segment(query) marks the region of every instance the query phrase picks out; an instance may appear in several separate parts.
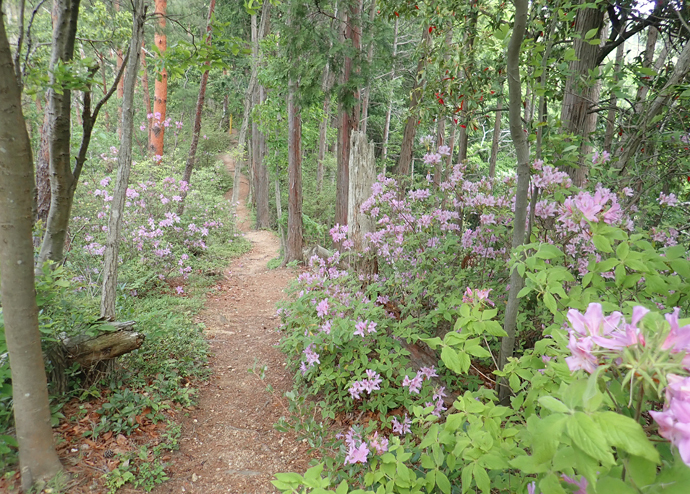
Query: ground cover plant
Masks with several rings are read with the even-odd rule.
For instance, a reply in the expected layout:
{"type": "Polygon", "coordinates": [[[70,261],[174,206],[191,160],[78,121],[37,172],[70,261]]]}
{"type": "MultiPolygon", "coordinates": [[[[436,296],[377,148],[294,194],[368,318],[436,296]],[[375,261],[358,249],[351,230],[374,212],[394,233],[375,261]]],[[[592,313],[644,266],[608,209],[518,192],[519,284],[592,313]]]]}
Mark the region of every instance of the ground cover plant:
{"type": "MultiPolygon", "coordinates": [[[[376,231],[369,234],[369,251],[359,256],[377,256],[379,272],[369,277],[347,268],[346,257],[337,253],[329,260],[315,258],[295,287],[295,300],[280,309],[284,334],[282,347],[294,367],[303,409],[310,396],[325,420],[336,418],[349,427],[320,450],[330,456],[304,474],[278,474],[274,483],[282,492],[517,492],[522,493],[683,492],[690,481],[690,419],[687,406],[690,363],[690,264],[686,237],[678,232],[679,198],[663,192],[645,204],[627,187],[615,192],[599,184],[576,189],[567,174],[539,160],[532,164],[532,215],[528,214],[530,242],[511,252],[510,246],[515,179],[509,175],[501,179],[476,178],[459,164],[437,188],[430,175],[420,180],[403,196],[397,180],[381,175],[363,209],[377,221],[376,231]],[[526,281],[520,293],[519,351],[501,371],[496,366],[509,271],[516,268],[526,281]],[[510,386],[510,400],[498,402],[497,387],[510,386]]],[[[346,227],[335,226],[330,233],[345,253],[351,248],[346,227]]],[[[448,151],[427,152],[424,160],[432,166],[448,151]]],[[[595,164],[608,158],[595,154],[595,164]]]]}
{"type": "MultiPolygon", "coordinates": [[[[223,196],[232,182],[223,164],[216,162],[197,171],[191,186],[179,181],[182,168],[179,163],[165,163],[155,166],[146,159],[134,164],[125,210],[120,253],[120,274],[118,288],[118,312],[120,320],[134,320],[146,339],[142,347],[120,358],[114,371],[101,379],[86,379],[78,365],[60,370],[66,374],[68,386],[63,394],[51,387],[53,419],[59,438],[58,448],[62,455],[75,463],[66,466],[99,467],[104,456],[107,463],[98,488],[111,493],[126,484],[149,491],[166,479],[167,452],[176,448],[181,429],[176,423],[181,413],[195,403],[198,384],[210,374],[207,365],[208,346],[203,336],[203,327],[193,322],[193,316],[202,307],[204,294],[213,289],[229,259],[246,251],[249,244],[235,231],[233,213],[223,196]],[[178,216],[180,192],[187,192],[185,212],[178,216]]],[[[103,329],[103,322],[98,320],[102,259],[113,177],[105,166],[88,169],[75,199],[74,215],[64,266],[44,266],[43,275],[37,279],[40,327],[47,356],[55,343],[79,334],[94,334],[103,329]]],[[[12,437],[12,390],[5,360],[1,368],[0,417],[0,464],[6,473],[1,481],[7,489],[18,481],[16,445],[12,437]]],[[[113,147],[100,158],[105,161],[115,158],[117,150],[113,147]]],[[[49,371],[55,371],[60,363],[49,361],[49,371]]]]}

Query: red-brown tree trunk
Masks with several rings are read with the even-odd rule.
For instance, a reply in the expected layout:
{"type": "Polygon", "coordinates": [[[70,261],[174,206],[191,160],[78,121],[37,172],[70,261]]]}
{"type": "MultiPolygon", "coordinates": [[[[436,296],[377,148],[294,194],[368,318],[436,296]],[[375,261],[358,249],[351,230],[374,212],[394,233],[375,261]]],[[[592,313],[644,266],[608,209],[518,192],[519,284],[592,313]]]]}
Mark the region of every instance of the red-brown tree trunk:
{"type": "MultiPolygon", "coordinates": [[[[150,148],[151,155],[163,157],[164,149],[164,127],[163,123],[166,119],[167,97],[167,85],[168,77],[167,70],[163,69],[155,81],[152,126],[152,134],[150,148]]],[[[165,33],[166,21],[167,0],[155,0],[155,10],[154,14],[158,16],[159,24],[154,37],[155,44],[161,54],[164,54],[167,48],[167,38],[165,33]]]]}
{"type": "Polygon", "coordinates": [[[297,84],[290,79],[288,89],[288,99],[287,103],[288,121],[288,228],[284,262],[303,261],[303,230],[302,207],[303,199],[302,190],[301,121],[300,109],[296,101],[297,84]]]}

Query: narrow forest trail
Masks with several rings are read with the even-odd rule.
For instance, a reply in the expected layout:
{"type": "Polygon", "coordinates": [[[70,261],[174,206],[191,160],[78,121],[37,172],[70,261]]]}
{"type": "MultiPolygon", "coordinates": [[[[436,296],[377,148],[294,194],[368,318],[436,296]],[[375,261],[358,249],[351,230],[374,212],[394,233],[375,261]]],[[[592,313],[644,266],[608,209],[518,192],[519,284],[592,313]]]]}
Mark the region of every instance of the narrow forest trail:
{"type": "MultiPolygon", "coordinates": [[[[279,240],[270,231],[251,231],[251,218],[245,204],[249,188],[247,178],[243,176],[240,185],[240,204],[237,210],[237,225],[252,244],[252,250],[236,260],[226,269],[223,279],[209,295],[204,308],[196,320],[205,324],[211,351],[210,363],[213,375],[201,388],[198,404],[183,421],[180,448],[171,458],[171,479],[152,492],[159,494],[181,492],[204,494],[222,493],[259,494],[277,492],[270,482],[276,472],[305,471],[308,461],[307,446],[292,435],[276,432],[272,426],[285,412],[283,394],[292,387],[292,377],[286,369],[284,355],[275,347],[280,338],[275,303],[284,297],[284,289],[294,277],[294,271],[282,268],[268,271],[267,262],[279,255],[279,240]],[[268,366],[263,383],[257,375],[247,372],[254,367],[268,366]],[[274,390],[271,394],[265,389],[270,384],[274,390]]],[[[224,154],[223,159],[230,172],[234,171],[234,162],[230,156],[224,154]]],[[[225,197],[232,198],[232,190],[225,197]]]]}

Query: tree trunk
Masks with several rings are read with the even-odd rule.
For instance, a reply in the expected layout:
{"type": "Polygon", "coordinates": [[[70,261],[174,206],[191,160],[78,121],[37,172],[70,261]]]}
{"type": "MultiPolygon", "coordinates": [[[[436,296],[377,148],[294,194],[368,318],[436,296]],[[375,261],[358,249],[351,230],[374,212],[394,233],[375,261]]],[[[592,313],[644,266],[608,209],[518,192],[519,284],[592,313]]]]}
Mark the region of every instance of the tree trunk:
{"type": "Polygon", "coordinates": [[[371,233],[375,231],[375,222],[369,215],[361,212],[361,205],[372,195],[371,187],[376,181],[376,164],[374,156],[374,142],[368,142],[364,131],[356,131],[352,133],[349,166],[350,177],[349,182],[348,229],[348,237],[353,243],[353,252],[365,255],[356,261],[356,269],[360,274],[369,275],[374,274],[376,270],[375,258],[368,254],[369,240],[365,237],[365,233],[371,233]]]}
{"type": "MultiPolygon", "coordinates": [[[[617,113],[617,96],[615,91],[611,92],[610,105],[607,115],[606,126],[603,148],[606,151],[610,153],[616,125],[617,113]]],[[[614,81],[619,81],[619,74],[622,68],[622,64],[625,51],[625,43],[622,43],[617,47],[614,68],[614,81]]]]}
{"type": "Polygon", "coordinates": [[[319,128],[319,147],[317,161],[317,191],[320,195],[323,189],[324,169],[324,161],[328,142],[327,141],[328,124],[330,109],[330,94],[326,93],[323,106],[324,115],[319,128]]]}
{"type": "Polygon", "coordinates": [[[147,118],[146,117],[147,139],[147,149],[150,149],[152,136],[152,119],[147,117],[152,114],[152,111],[149,83],[148,79],[146,63],[146,55],[144,47],[145,42],[142,42],[141,56],[142,78],[142,86],[144,94],[144,100],[147,118]]]}
{"type": "MultiPolygon", "coordinates": [[[[153,117],[151,122],[152,128],[152,135],[150,147],[150,151],[153,156],[158,156],[162,157],[164,152],[164,132],[165,128],[163,124],[166,118],[167,100],[167,91],[168,73],[164,68],[156,79],[154,89],[154,94],[153,117]]],[[[155,0],[155,10],[154,15],[158,17],[158,28],[154,36],[154,42],[162,56],[167,48],[167,38],[165,33],[166,25],[166,20],[167,0],[155,0]]]]}
{"type": "MultiPolygon", "coordinates": [[[[370,68],[373,59],[374,43],[374,31],[373,26],[376,13],[376,0],[371,0],[369,15],[369,26],[372,32],[372,38],[368,46],[367,59],[367,63],[370,68]]],[[[366,134],[368,117],[368,109],[370,100],[371,84],[370,80],[363,92],[362,101],[361,131],[366,134]]]]}
{"type": "Polygon", "coordinates": [[[288,121],[288,179],[289,183],[288,198],[288,224],[287,241],[284,260],[286,264],[293,261],[303,262],[303,230],[302,207],[303,199],[302,195],[301,144],[301,120],[300,109],[296,101],[297,84],[291,79],[288,86],[288,99],[287,103],[288,121]]]}
{"type": "MultiPolygon", "coordinates": [[[[190,183],[192,173],[194,168],[201,126],[201,120],[209,74],[210,61],[205,63],[206,69],[203,73],[201,78],[196,106],[192,140],[182,180],[188,184],[190,183]]],[[[211,21],[216,2],[215,0],[211,0],[208,12],[205,43],[210,46],[212,35],[212,28],[211,21]]],[[[178,216],[183,214],[187,192],[183,191],[178,210],[178,216]]]]}
{"type": "MultiPolygon", "coordinates": [[[[445,117],[439,115],[437,125],[437,143],[436,141],[437,148],[445,145],[445,126],[445,117]]],[[[442,169],[443,171],[443,158],[437,163],[435,164],[434,169],[433,181],[436,188],[438,188],[443,180],[442,169]]]]}
{"type": "Polygon", "coordinates": [[[382,158],[384,162],[384,173],[385,171],[385,164],[388,154],[388,145],[390,130],[390,125],[394,92],[393,82],[396,78],[396,62],[398,43],[398,39],[399,17],[396,16],[394,26],[394,35],[392,57],[391,80],[391,87],[388,99],[388,105],[384,127],[382,149],[382,158]]]}
{"type": "MultiPolygon", "coordinates": [[[[252,98],[257,82],[257,66],[253,64],[249,83],[245,93],[243,118],[238,137],[238,147],[241,152],[241,157],[245,157],[245,148],[250,146],[245,142],[250,114],[252,107],[252,98]]],[[[268,11],[271,2],[264,2],[262,12],[261,24],[259,30],[258,37],[262,39],[268,28],[268,11]],[[267,15],[262,14],[265,10],[267,15]]],[[[234,179],[234,183],[239,183],[241,174],[241,166],[238,159],[235,168],[234,179]]],[[[232,205],[237,204],[239,197],[239,187],[233,187],[232,205]]],[[[252,174],[252,167],[249,167],[250,181],[250,194],[251,196],[252,174]]]]}
{"type": "MultiPolygon", "coordinates": [[[[0,199],[0,292],[3,303],[5,335],[11,366],[16,434],[19,445],[19,459],[23,490],[28,493],[35,481],[48,480],[56,475],[62,468],[54,447],[51,425],[47,382],[41,346],[33,271],[32,214],[34,180],[31,147],[22,110],[21,95],[15,76],[10,48],[5,31],[4,22],[0,22],[0,132],[0,199]]],[[[0,12],[4,3],[0,0],[0,12]]]]}
{"type": "Polygon", "coordinates": [[[561,119],[563,127],[561,131],[573,135],[578,141],[579,148],[577,165],[564,167],[576,186],[580,187],[584,184],[587,174],[587,167],[585,163],[587,156],[593,150],[589,138],[596,128],[597,112],[591,111],[598,102],[600,90],[600,82],[592,81],[589,76],[590,71],[598,66],[597,60],[599,52],[599,46],[590,44],[585,38],[586,33],[593,29],[598,30],[594,38],[599,38],[602,34],[604,11],[596,8],[584,8],[578,11],[575,23],[575,31],[581,34],[581,38],[574,41],[575,56],[578,58],[571,63],[569,69],[570,75],[567,79],[562,103],[561,119]]]}
{"type": "MultiPolygon", "coordinates": [[[[36,181],[37,203],[36,219],[41,220],[46,223],[50,207],[51,199],[50,172],[50,137],[52,134],[52,119],[49,112],[45,111],[44,114],[43,124],[41,129],[39,149],[36,159],[36,181]]],[[[48,101],[50,101],[51,88],[49,88],[46,93],[48,101]]]]}
{"type": "Polygon", "coordinates": [[[495,117],[494,127],[492,139],[492,143],[489,166],[489,178],[495,178],[495,171],[498,152],[499,148],[501,127],[502,107],[502,99],[500,95],[497,104],[497,109],[495,117]]]}
{"type": "MultiPolygon", "coordinates": [[[[265,135],[259,129],[255,116],[252,116],[252,169],[254,192],[253,198],[256,209],[256,229],[270,229],[269,200],[269,188],[268,171],[266,165],[263,161],[266,145],[265,135]]],[[[252,50],[254,69],[257,73],[260,62],[259,44],[260,40],[256,24],[256,15],[251,15],[252,25],[252,50]]],[[[256,83],[252,97],[252,107],[256,108],[266,100],[266,89],[261,85],[256,83]]],[[[262,37],[267,34],[270,11],[270,2],[265,2],[262,11],[262,37]]]]}
{"type": "Polygon", "coordinates": [[[416,129],[418,122],[418,107],[422,98],[422,89],[425,83],[423,77],[423,73],[426,66],[427,56],[427,50],[430,39],[427,27],[425,28],[422,40],[422,53],[419,59],[415,75],[415,81],[410,95],[409,112],[404,128],[399,160],[397,168],[397,174],[407,177],[410,173],[416,129]]]}
{"type": "MultiPolygon", "coordinates": [[[[118,139],[122,139],[122,130],[120,126],[122,118],[122,107],[121,103],[118,103],[118,120],[117,131],[118,139]]],[[[122,48],[117,48],[117,54],[116,71],[119,71],[122,66],[124,62],[122,48]]],[[[118,84],[117,89],[117,99],[121,102],[123,97],[124,91],[124,78],[121,78],[118,84]]],[[[114,9],[116,13],[120,11],[120,0],[114,0],[114,9]]]]}
{"type": "MultiPolygon", "coordinates": [[[[348,108],[341,102],[340,109],[340,124],[338,133],[339,149],[337,160],[337,173],[335,219],[335,224],[346,225],[347,219],[349,180],[349,151],[351,133],[358,129],[360,114],[360,96],[358,90],[354,90],[353,97],[354,103],[348,108]]],[[[361,4],[363,0],[354,0],[350,5],[350,9],[345,15],[344,41],[351,40],[354,52],[358,52],[361,47],[361,26],[356,25],[360,20],[361,4]]],[[[343,86],[348,85],[352,74],[353,66],[353,58],[346,56],[345,58],[341,82],[343,86]]]]}
{"type": "Polygon", "coordinates": [[[144,0],[133,0],[133,23],[129,57],[127,62],[123,101],[123,114],[121,126],[123,130],[118,157],[118,170],[110,212],[104,258],[102,293],[101,302],[101,316],[110,321],[114,320],[116,313],[118,258],[122,217],[131,167],[134,108],[134,92],[139,66],[140,52],[139,48],[143,39],[144,24],[146,15],[144,0]]]}
{"type": "MultiPolygon", "coordinates": [[[[507,52],[507,75],[509,86],[509,116],[511,136],[516,150],[518,183],[517,184],[512,245],[513,250],[524,243],[528,202],[529,174],[529,151],[527,137],[524,131],[521,119],[522,113],[522,95],[519,62],[521,45],[526,28],[528,4],[528,0],[514,0],[515,9],[514,26],[507,52]]],[[[504,330],[507,335],[502,338],[498,365],[501,370],[514,352],[517,315],[519,302],[517,296],[524,282],[517,269],[513,269],[510,276],[510,289],[506,309],[504,323],[504,330]]],[[[499,391],[499,400],[504,401],[510,395],[510,389],[503,379],[499,391]]]]}
{"type": "MultiPolygon", "coordinates": [[[[71,171],[70,148],[71,126],[71,90],[62,87],[61,94],[51,89],[47,112],[51,121],[49,126],[50,132],[48,139],[49,144],[50,166],[51,202],[47,219],[46,230],[38,260],[39,267],[47,260],[62,262],[65,242],[76,181],[71,171]]],[[[80,0],[56,0],[57,15],[53,32],[53,47],[50,64],[50,86],[59,84],[52,69],[58,64],[71,61],[73,57],[80,0]]]]}
{"type": "Polygon", "coordinates": [[[276,166],[276,176],[274,184],[276,207],[277,220],[278,228],[281,244],[281,250],[285,255],[286,247],[286,241],[284,229],[282,223],[282,207],[280,187],[280,182],[278,178],[280,172],[280,168],[276,166]]]}

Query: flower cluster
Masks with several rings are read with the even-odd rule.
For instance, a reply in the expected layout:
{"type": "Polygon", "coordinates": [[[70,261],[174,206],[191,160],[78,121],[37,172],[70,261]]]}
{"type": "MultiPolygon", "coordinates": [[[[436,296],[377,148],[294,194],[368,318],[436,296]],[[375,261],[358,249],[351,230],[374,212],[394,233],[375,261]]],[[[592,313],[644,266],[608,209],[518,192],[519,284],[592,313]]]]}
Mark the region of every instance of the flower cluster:
{"type": "Polygon", "coordinates": [[[388,450],[389,438],[379,437],[378,431],[370,438],[368,443],[362,439],[361,434],[357,432],[354,428],[350,428],[350,430],[344,435],[339,434],[335,437],[343,438],[347,449],[345,464],[367,463],[369,455],[372,449],[380,456],[388,450]]]}
{"type": "Polygon", "coordinates": [[[414,378],[410,379],[408,375],[405,376],[402,383],[404,387],[409,387],[409,392],[412,394],[419,394],[424,380],[429,380],[433,377],[437,377],[436,371],[433,365],[432,367],[422,367],[416,374],[414,378]]]}
{"type": "Polygon", "coordinates": [[[364,392],[370,394],[374,391],[380,389],[380,385],[382,381],[381,376],[373,370],[367,369],[366,372],[368,379],[364,379],[354,382],[349,389],[349,392],[353,399],[361,399],[360,394],[364,392]]]}

